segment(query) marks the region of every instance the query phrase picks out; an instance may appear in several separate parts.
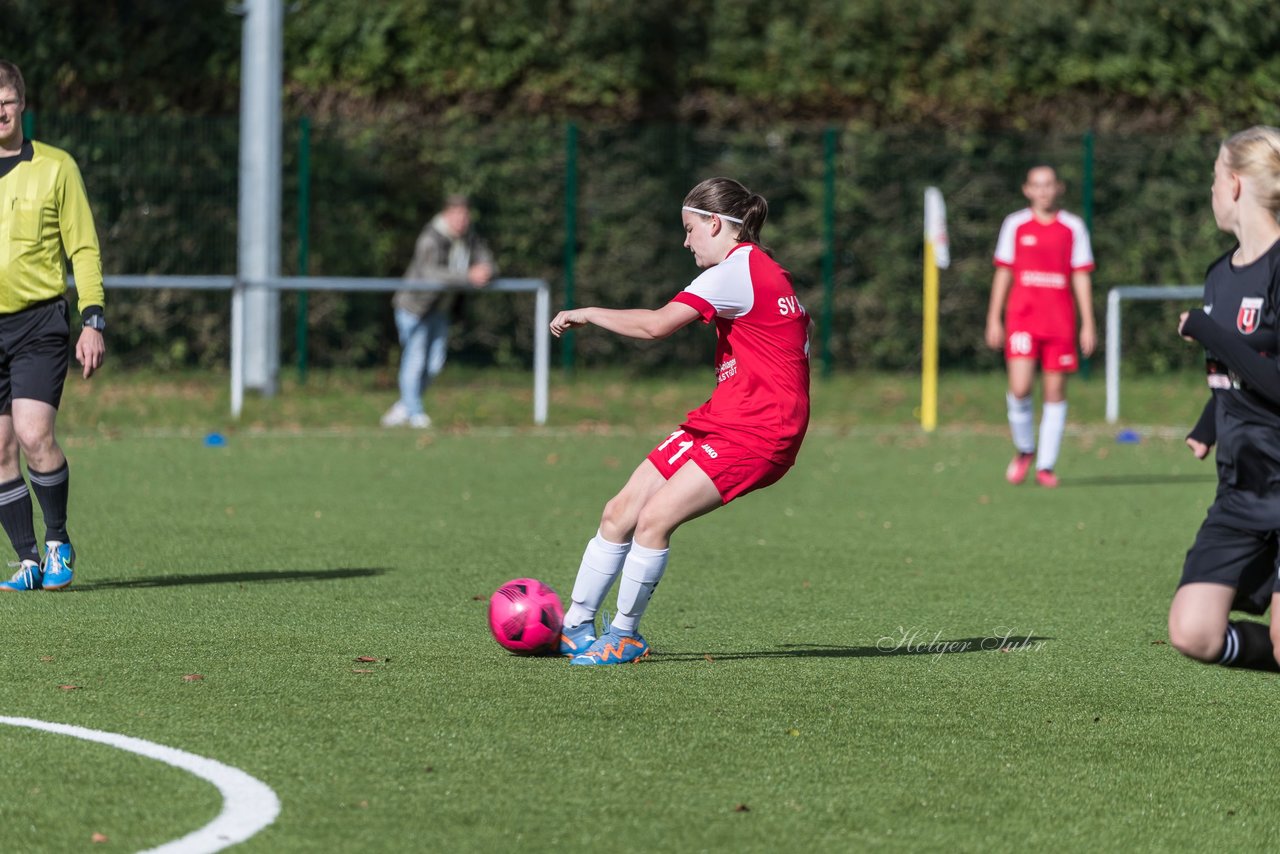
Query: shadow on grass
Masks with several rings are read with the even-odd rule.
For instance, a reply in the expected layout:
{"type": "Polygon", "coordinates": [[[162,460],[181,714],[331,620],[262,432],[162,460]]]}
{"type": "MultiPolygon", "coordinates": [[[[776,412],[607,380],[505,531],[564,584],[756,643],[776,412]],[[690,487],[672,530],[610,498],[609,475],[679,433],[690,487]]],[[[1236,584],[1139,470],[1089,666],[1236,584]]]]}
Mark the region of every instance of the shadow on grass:
{"type": "Polygon", "coordinates": [[[777,658],[851,658],[907,656],[942,656],[980,652],[1033,652],[1042,649],[1043,644],[1055,638],[1025,635],[1005,637],[992,636],[951,639],[933,639],[926,642],[899,643],[899,638],[892,638],[893,644],[881,646],[840,646],[813,644],[783,644],[780,649],[753,651],[651,653],[650,661],[657,663],[667,662],[718,661],[777,658]]]}
{"type": "Polygon", "coordinates": [[[294,570],[166,575],[124,579],[106,579],[74,584],[64,592],[88,592],[110,589],[133,589],[192,585],[324,581],[377,576],[384,574],[389,570],[383,568],[340,568],[325,570],[294,570]]]}
{"type": "Polygon", "coordinates": [[[1216,473],[1209,474],[1163,475],[1121,475],[1086,477],[1065,477],[1060,480],[1059,487],[1108,486],[1169,485],[1206,483],[1216,483],[1218,479],[1216,473]]]}

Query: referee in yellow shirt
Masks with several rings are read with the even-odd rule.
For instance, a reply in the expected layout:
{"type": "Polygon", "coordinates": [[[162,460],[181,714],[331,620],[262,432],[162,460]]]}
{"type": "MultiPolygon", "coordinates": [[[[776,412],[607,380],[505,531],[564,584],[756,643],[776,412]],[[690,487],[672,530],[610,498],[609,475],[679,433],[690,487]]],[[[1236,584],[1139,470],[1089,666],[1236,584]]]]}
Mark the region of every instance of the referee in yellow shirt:
{"type": "Polygon", "coordinates": [[[104,356],[104,294],[99,245],[83,181],[75,161],[65,151],[23,138],[22,115],[25,105],[25,85],[18,66],[0,59],[0,523],[15,548],[22,567],[8,581],[0,582],[0,592],[63,588],[72,582],[75,553],[67,532],[68,462],[55,437],[55,422],[69,365],[70,311],[65,296],[68,258],[76,279],[79,311],[84,325],[74,349],[86,380],[101,366],[104,356]],[[44,556],[41,562],[34,530],[32,497],[20,469],[19,449],[26,460],[32,488],[40,504],[46,527],[44,556]]]}

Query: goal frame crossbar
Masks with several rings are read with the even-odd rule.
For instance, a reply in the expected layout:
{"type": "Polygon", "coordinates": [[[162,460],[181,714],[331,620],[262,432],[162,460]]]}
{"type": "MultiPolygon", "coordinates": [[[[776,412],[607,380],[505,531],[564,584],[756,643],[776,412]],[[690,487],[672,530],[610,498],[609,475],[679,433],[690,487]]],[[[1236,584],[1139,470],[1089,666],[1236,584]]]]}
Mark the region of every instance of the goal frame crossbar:
{"type": "MultiPolygon", "coordinates": [[[[550,286],[545,280],[529,278],[499,278],[480,289],[438,283],[391,278],[331,277],[273,277],[251,282],[242,281],[232,276],[188,276],[108,275],[103,279],[105,288],[211,290],[230,292],[232,327],[231,358],[231,416],[238,419],[241,413],[246,385],[245,372],[244,336],[240,331],[244,321],[244,293],[249,286],[275,290],[361,292],[406,290],[429,291],[463,291],[476,294],[495,293],[534,294],[535,302],[532,320],[534,348],[533,361],[533,423],[540,426],[547,421],[550,350],[550,286]]],[[[68,284],[74,288],[74,278],[69,277],[68,284]]]]}
{"type": "Polygon", "coordinates": [[[1122,312],[1121,307],[1124,300],[1157,301],[1165,300],[1181,301],[1202,299],[1203,285],[1180,285],[1162,284],[1158,285],[1124,285],[1111,288],[1107,296],[1105,344],[1106,403],[1105,416],[1108,424],[1115,424],[1119,421],[1120,407],[1121,320],[1122,312]]]}

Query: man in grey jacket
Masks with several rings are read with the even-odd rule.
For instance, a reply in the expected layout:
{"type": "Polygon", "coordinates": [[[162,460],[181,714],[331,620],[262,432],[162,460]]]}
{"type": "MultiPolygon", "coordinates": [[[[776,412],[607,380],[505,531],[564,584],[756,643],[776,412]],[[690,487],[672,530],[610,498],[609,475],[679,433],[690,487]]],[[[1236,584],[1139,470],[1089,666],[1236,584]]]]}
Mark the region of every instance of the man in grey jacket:
{"type": "MultiPolygon", "coordinates": [[[[422,394],[442,369],[446,359],[449,322],[462,296],[456,291],[437,292],[402,290],[395,293],[392,302],[402,351],[398,379],[400,398],[381,418],[382,427],[428,428],[432,421],[423,409],[422,394]]],[[[418,237],[413,258],[404,276],[406,280],[430,282],[444,285],[482,287],[491,281],[496,271],[490,249],[471,227],[471,208],[466,196],[452,195],[447,198],[444,209],[431,220],[418,237]]]]}

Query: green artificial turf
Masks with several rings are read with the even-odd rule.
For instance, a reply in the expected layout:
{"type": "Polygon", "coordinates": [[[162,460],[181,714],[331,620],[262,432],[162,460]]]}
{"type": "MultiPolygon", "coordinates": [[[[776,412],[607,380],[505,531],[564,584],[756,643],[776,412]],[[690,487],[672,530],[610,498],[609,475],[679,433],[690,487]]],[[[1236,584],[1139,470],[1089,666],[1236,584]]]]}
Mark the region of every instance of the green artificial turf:
{"type": "MultiPolygon", "coordinates": [[[[67,380],[61,423],[71,427],[74,435],[113,436],[180,432],[351,431],[377,427],[379,417],[399,395],[390,371],[313,371],[303,383],[293,371],[281,371],[278,395],[268,398],[251,391],[245,395],[241,419],[230,416],[230,380],[225,372],[114,372],[109,368],[87,383],[74,374],[67,380]]],[[[709,368],[678,373],[623,368],[550,372],[547,427],[592,431],[664,428],[707,398],[715,383],[709,368]]],[[[521,429],[533,425],[533,381],[528,371],[485,369],[450,365],[425,395],[435,434],[465,432],[481,428],[521,429]]],[[[812,388],[814,426],[828,431],[877,426],[910,426],[918,424],[921,399],[919,376],[892,372],[841,372],[825,378],[815,366],[812,388]]],[[[1120,386],[1120,411],[1124,426],[1193,424],[1207,396],[1203,375],[1191,372],[1153,376],[1124,376],[1120,386]]],[[[995,373],[943,373],[937,386],[940,429],[969,429],[976,425],[1005,429],[1004,375],[995,373]]],[[[1071,425],[1100,425],[1106,408],[1102,363],[1096,358],[1088,376],[1080,375],[1069,382],[1071,425]]]]}
{"type": "MultiPolygon", "coordinates": [[[[486,596],[508,577],[535,575],[566,594],[601,507],[664,429],[600,436],[587,431],[232,435],[225,447],[206,447],[200,436],[72,434],[72,528],[81,555],[75,585],[63,592],[1,597],[0,712],[146,738],[238,767],[273,787],[283,803],[279,819],[240,851],[481,851],[504,850],[798,851],[1233,850],[1277,840],[1279,802],[1257,750],[1269,733],[1276,677],[1194,665],[1167,646],[1164,619],[1183,556],[1213,491],[1212,465],[1193,461],[1175,438],[1119,445],[1097,430],[1067,439],[1056,492],[1002,482],[1008,447],[999,431],[817,430],[789,477],[677,532],[669,570],[644,622],[653,659],[627,668],[570,668],[562,659],[511,657],[487,636],[486,596]]],[[[0,797],[0,849],[130,851],[162,843],[206,824],[222,806],[214,787],[152,760],[59,736],[0,726],[7,783],[0,797]]]]}

